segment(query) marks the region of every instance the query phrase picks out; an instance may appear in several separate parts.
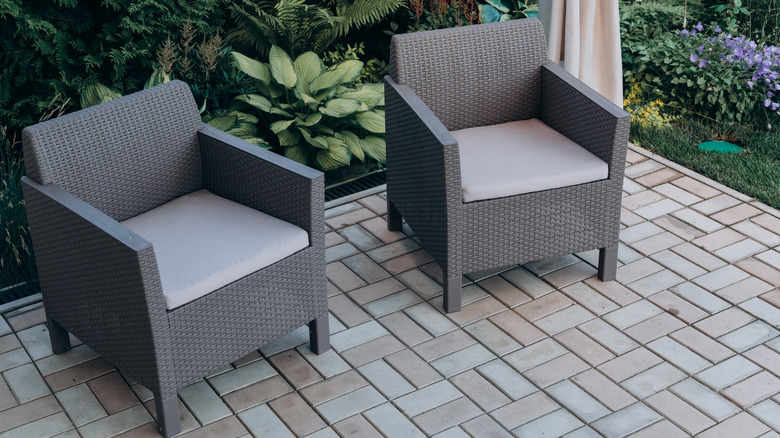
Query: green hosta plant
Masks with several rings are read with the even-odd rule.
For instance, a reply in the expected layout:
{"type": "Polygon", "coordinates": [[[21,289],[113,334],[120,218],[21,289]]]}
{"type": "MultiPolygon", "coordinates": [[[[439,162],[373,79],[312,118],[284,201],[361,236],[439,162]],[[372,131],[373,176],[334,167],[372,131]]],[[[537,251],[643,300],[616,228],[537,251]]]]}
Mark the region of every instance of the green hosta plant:
{"type": "Polygon", "coordinates": [[[233,110],[219,116],[204,115],[201,120],[207,124],[234,136],[266,149],[272,148],[263,138],[257,136],[258,132],[257,126],[259,119],[253,115],[233,110]]]}
{"type": "Polygon", "coordinates": [[[349,165],[353,157],[365,162],[369,157],[380,163],[385,163],[385,149],[384,96],[382,84],[354,84],[363,70],[363,62],[356,60],[346,60],[328,68],[314,52],[304,52],[293,61],[286,52],[276,45],[269,50],[269,63],[258,62],[237,52],[231,52],[239,69],[254,79],[258,94],[246,94],[238,96],[237,100],[257,109],[272,133],[276,136],[285,156],[301,163],[327,171],[349,165]]]}

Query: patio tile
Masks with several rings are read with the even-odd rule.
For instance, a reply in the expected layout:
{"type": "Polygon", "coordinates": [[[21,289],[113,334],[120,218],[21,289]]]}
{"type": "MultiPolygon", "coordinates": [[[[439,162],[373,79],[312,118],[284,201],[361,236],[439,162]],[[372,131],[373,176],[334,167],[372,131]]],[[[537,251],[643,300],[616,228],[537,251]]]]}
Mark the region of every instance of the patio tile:
{"type": "Polygon", "coordinates": [[[780,308],[777,307],[759,298],[754,298],[740,304],[739,307],[776,328],[780,328],[780,308]]]}
{"type": "Polygon", "coordinates": [[[472,436],[482,436],[494,438],[514,438],[511,434],[505,430],[496,422],[490,417],[486,415],[483,415],[462,424],[461,427],[465,430],[472,436]]]}
{"type": "Polygon", "coordinates": [[[582,306],[586,308],[597,315],[601,315],[619,308],[615,303],[585,284],[586,283],[579,282],[562,289],[562,292],[582,306]]]}
{"type": "Polygon", "coordinates": [[[385,402],[385,399],[377,390],[370,386],[367,386],[316,406],[315,409],[331,424],[362,412],[385,402]]]}
{"type": "Polygon", "coordinates": [[[667,420],[662,420],[647,427],[637,432],[630,435],[630,438],[654,438],[662,435],[665,438],[683,438],[688,436],[687,434],[674,424],[667,420]]]}
{"type": "Polygon", "coordinates": [[[636,250],[645,255],[650,255],[658,252],[678,245],[684,242],[684,240],[674,234],[667,231],[665,231],[657,235],[646,238],[631,244],[631,247],[636,250]]]}
{"type": "Polygon", "coordinates": [[[644,161],[648,159],[643,155],[633,150],[629,149],[627,151],[626,162],[630,164],[635,164],[641,161],[644,161]]]}
{"type": "Polygon", "coordinates": [[[501,329],[522,345],[527,346],[545,338],[546,335],[540,330],[528,322],[515,312],[507,310],[487,319],[501,329]]]}
{"type": "Polygon", "coordinates": [[[347,242],[330,247],[325,250],[325,259],[326,263],[334,262],[349,256],[359,253],[359,250],[352,244],[347,242]]]}
{"type": "MultiPolygon", "coordinates": [[[[306,436],[306,438],[340,438],[338,434],[334,431],[332,427],[328,427],[320,430],[312,434],[306,436]]],[[[244,438],[251,438],[251,435],[247,434],[244,438]]]]}
{"type": "Polygon", "coordinates": [[[622,382],[621,386],[640,399],[646,398],[686,378],[686,374],[680,371],[676,368],[668,363],[664,362],[638,374],[622,382]]]}
{"type": "Polygon", "coordinates": [[[564,438],[602,438],[602,435],[597,432],[589,426],[584,426],[576,430],[565,435],[564,438]]]}
{"type": "Polygon", "coordinates": [[[648,187],[654,187],[676,179],[683,176],[681,173],[667,167],[663,168],[637,178],[634,180],[637,182],[648,187]]]}
{"type": "Polygon", "coordinates": [[[364,309],[375,318],[378,318],[406,308],[423,301],[418,295],[407,289],[401,291],[384,297],[363,305],[364,309]]]}
{"type": "Polygon", "coordinates": [[[337,230],[346,226],[358,223],[376,216],[376,214],[367,208],[361,208],[341,215],[328,218],[325,223],[333,229],[337,230]]]}
{"type": "Polygon", "coordinates": [[[561,356],[523,372],[523,375],[537,386],[541,388],[545,388],[564,379],[568,378],[590,368],[588,364],[572,353],[567,353],[561,356]]]}
{"type": "Polygon", "coordinates": [[[394,404],[409,417],[414,417],[418,415],[457,399],[464,395],[454,386],[450,382],[445,380],[433,384],[401,397],[395,400],[394,404]]]}
{"type": "Polygon", "coordinates": [[[597,369],[616,382],[621,382],[626,379],[663,362],[663,360],[648,350],[643,347],[640,347],[601,365],[597,369]]]}
{"type": "Polygon", "coordinates": [[[451,382],[470,399],[474,401],[483,411],[489,412],[509,404],[512,400],[503,393],[475,370],[472,369],[455,376],[451,378],[451,382]]]}
{"type": "Polygon", "coordinates": [[[338,436],[354,438],[383,438],[380,432],[376,429],[361,415],[356,415],[334,424],[333,427],[339,434],[338,436]]]}
{"type": "Polygon", "coordinates": [[[687,373],[692,374],[700,371],[712,365],[712,363],[671,338],[665,336],[647,344],[647,347],[667,361],[673,364],[683,370],[687,373]]]}
{"type": "Polygon", "coordinates": [[[496,356],[480,344],[476,344],[430,362],[430,364],[445,377],[449,377],[472,368],[496,358],[496,356]]]}
{"type": "MultiPolygon", "coordinates": [[[[13,332],[4,336],[0,336],[0,354],[2,354],[22,347],[22,345],[17,337],[13,332]]],[[[4,321],[1,317],[0,321],[4,321]]]]}
{"type": "Polygon", "coordinates": [[[663,270],[628,284],[627,286],[643,297],[647,297],[681,283],[685,282],[685,279],[668,270],[663,270]]]}
{"type": "Polygon", "coordinates": [[[0,412],[18,405],[18,403],[13,394],[7,383],[4,379],[0,379],[0,412]]]}
{"type": "Polygon", "coordinates": [[[341,352],[342,357],[354,367],[358,367],[365,364],[384,357],[394,352],[404,349],[406,347],[392,335],[386,335],[371,341],[367,342],[349,350],[341,352]]]}
{"type": "Polygon", "coordinates": [[[593,396],[601,403],[613,411],[618,411],[635,402],[636,398],[595,369],[591,369],[571,378],[572,383],[573,382],[593,396]]]}
{"type": "Polygon", "coordinates": [[[125,432],[152,421],[153,419],[144,406],[140,404],[112,415],[90,423],[79,428],[78,431],[83,438],[101,438],[116,435],[120,433],[125,432]]]}
{"type": "Polygon", "coordinates": [[[620,223],[626,226],[631,226],[639,224],[645,221],[645,219],[629,210],[624,207],[621,207],[620,223]]]}
{"type": "MultiPolygon", "coordinates": [[[[464,306],[459,312],[452,313],[447,315],[452,321],[461,326],[480,320],[482,320],[507,309],[502,303],[491,296],[483,298],[464,306]]],[[[471,285],[466,288],[477,288],[477,286],[471,285]]]]}
{"type": "Polygon", "coordinates": [[[0,412],[0,432],[6,431],[54,414],[63,410],[53,395],[50,395],[0,412]]]}
{"type": "Polygon", "coordinates": [[[481,320],[465,327],[463,329],[494,354],[500,356],[522,348],[522,345],[492,323],[488,320],[481,320]]]}
{"type": "Polygon", "coordinates": [[[531,262],[523,265],[524,268],[539,277],[541,277],[550,273],[570,266],[579,262],[579,259],[572,255],[567,255],[563,256],[557,257],[531,262]]]}
{"type": "Polygon", "coordinates": [[[738,436],[742,438],[749,438],[758,437],[771,429],[746,412],[741,412],[735,416],[703,432],[698,436],[701,438],[712,438],[731,437],[738,436]]]}
{"type": "Polygon", "coordinates": [[[760,210],[748,204],[740,204],[738,205],[721,211],[712,215],[712,218],[726,225],[732,225],[738,222],[758,215],[762,213],[760,210]]]}
{"type": "Polygon", "coordinates": [[[537,388],[524,377],[505,362],[501,360],[494,360],[475,368],[479,373],[510,398],[516,401],[538,390],[537,388]]]}
{"type": "Polygon", "coordinates": [[[403,239],[407,237],[403,232],[397,231],[389,231],[387,228],[387,223],[385,219],[380,217],[377,217],[364,221],[358,224],[386,244],[395,242],[403,239]]]}
{"type": "Polygon", "coordinates": [[[624,329],[657,315],[663,313],[663,310],[649,301],[645,300],[641,300],[604,315],[603,319],[619,329],[624,329]]]}
{"type": "Polygon", "coordinates": [[[390,277],[392,275],[362,252],[353,256],[342,259],[341,262],[360,277],[363,280],[368,283],[376,282],[390,277]]]}
{"type": "Polygon", "coordinates": [[[290,393],[274,400],[267,404],[276,414],[292,431],[297,436],[303,436],[326,427],[326,425],[313,409],[296,393],[290,393]]]}
{"type": "Polygon", "coordinates": [[[513,310],[527,320],[533,322],[543,317],[554,313],[575,303],[565,295],[557,291],[555,291],[517,307],[513,310]]]}
{"type": "Polygon", "coordinates": [[[684,176],[671,182],[673,184],[693,194],[706,199],[714,197],[721,193],[721,192],[707,185],[688,176],[684,176]]]}
{"type": "Polygon", "coordinates": [[[641,344],[645,344],[668,334],[686,325],[686,324],[668,313],[661,313],[624,330],[623,332],[641,344]]]}
{"type": "Polygon", "coordinates": [[[617,280],[624,285],[634,281],[659,271],[664,270],[662,266],[645,257],[641,259],[617,268],[617,280]]]}
{"type": "Polygon", "coordinates": [[[779,335],[780,333],[770,326],[760,321],[757,321],[740,328],[719,338],[718,341],[735,351],[742,352],[755,346],[763,343],[779,335]]]}
{"type": "Polygon", "coordinates": [[[523,425],[533,420],[556,410],[561,406],[547,395],[541,392],[536,392],[532,394],[492,412],[491,416],[506,429],[510,430],[523,425]]]}
{"type": "Polygon", "coordinates": [[[54,393],[79,384],[108,373],[116,369],[102,358],[97,358],[92,360],[82,363],[44,377],[44,379],[54,393]]]}
{"type": "Polygon", "coordinates": [[[359,199],[358,201],[360,204],[370,209],[378,215],[383,215],[387,213],[387,203],[386,199],[381,197],[377,195],[372,195],[359,199]]]}
{"type": "Polygon", "coordinates": [[[19,348],[2,354],[0,354],[0,372],[2,372],[16,367],[31,362],[31,359],[27,353],[23,348],[19,348]]]}
{"type": "Polygon", "coordinates": [[[291,386],[279,375],[275,375],[266,379],[230,393],[224,395],[223,398],[226,404],[235,412],[240,412],[267,402],[272,399],[287,393],[293,390],[291,386]]]}
{"type": "Polygon", "coordinates": [[[336,262],[328,263],[326,266],[326,275],[329,281],[342,291],[347,292],[366,285],[367,283],[361,278],[341,262],[336,262]]]}
{"type": "Polygon", "coordinates": [[[760,261],[753,258],[746,258],[748,259],[741,260],[735,263],[736,266],[754,276],[770,284],[780,284],[780,270],[774,268],[760,261]]]}
{"type": "Polygon", "coordinates": [[[776,375],[780,376],[780,354],[763,345],[759,345],[743,353],[743,356],[749,359],[760,366],[776,375]]]}
{"type": "Polygon", "coordinates": [[[780,245],[780,230],[771,231],[749,220],[746,220],[730,226],[735,230],[768,247],[772,247],[780,245]]]}
{"type": "Polygon", "coordinates": [[[341,294],[330,298],[328,301],[328,306],[331,313],[337,318],[347,327],[353,327],[367,322],[372,320],[372,317],[345,295],[341,294]]]}
{"type": "Polygon", "coordinates": [[[648,398],[645,402],[667,418],[682,428],[690,435],[695,435],[717,423],[680,398],[668,391],[664,390],[648,398]]]}
{"type": "Polygon", "coordinates": [[[422,438],[426,436],[397,409],[389,403],[386,403],[365,412],[366,418],[379,430],[388,438],[422,438]]]}
{"type": "Polygon", "coordinates": [[[442,380],[442,376],[433,368],[410,350],[402,350],[398,352],[385,357],[385,359],[394,369],[400,373],[411,383],[417,388],[421,388],[438,381],[442,380]]]}
{"type": "Polygon", "coordinates": [[[702,198],[686,190],[684,190],[675,185],[673,181],[656,186],[652,189],[657,192],[686,206],[702,201],[702,198]]]}
{"type": "Polygon", "coordinates": [[[765,212],[764,214],[751,218],[751,221],[767,229],[776,233],[780,230],[780,218],[771,215],[765,212]]]}
{"type": "Polygon", "coordinates": [[[621,306],[624,306],[641,299],[641,297],[632,291],[616,281],[603,282],[597,278],[592,278],[584,280],[585,284],[597,291],[602,295],[621,306]]]}
{"type": "Polygon", "coordinates": [[[725,226],[690,208],[684,208],[671,213],[674,217],[706,233],[711,233],[723,228],[725,226]]]}
{"type": "Polygon", "coordinates": [[[449,354],[467,347],[477,342],[462,330],[457,330],[430,340],[411,349],[427,362],[430,362],[449,354]]]}
{"type": "Polygon", "coordinates": [[[553,340],[549,338],[531,345],[525,348],[507,355],[503,358],[507,363],[521,373],[536,366],[565,354],[569,351],[553,340]]]}
{"type": "Polygon", "coordinates": [[[404,309],[404,313],[421,326],[433,336],[437,336],[456,329],[456,325],[440,313],[428,303],[423,303],[404,309]]]}
{"type": "Polygon", "coordinates": [[[44,323],[46,319],[44,308],[43,308],[41,303],[37,303],[27,307],[30,308],[34,308],[33,310],[25,311],[25,309],[19,309],[17,314],[13,312],[6,315],[5,318],[9,326],[16,332],[44,323]]]}
{"type": "Polygon", "coordinates": [[[595,276],[597,273],[597,269],[585,262],[580,262],[575,264],[551,273],[544,276],[544,280],[548,282],[557,288],[561,288],[576,282],[595,276]]]}
{"type": "Polygon", "coordinates": [[[726,265],[724,261],[719,258],[714,256],[690,243],[685,243],[670,249],[679,255],[700,266],[706,270],[711,271],[715,270],[726,265]]]}
{"type": "Polygon", "coordinates": [[[343,395],[361,388],[367,386],[368,382],[354,370],[349,371],[335,376],[302,389],[299,392],[310,404],[316,406],[339,397],[343,395]]]}
{"type": "Polygon", "coordinates": [[[393,399],[413,391],[416,389],[408,381],[385,362],[382,360],[377,360],[369,363],[358,368],[358,371],[370,382],[388,399],[393,399]]]}
{"type": "Polygon", "coordinates": [[[417,426],[428,435],[432,435],[484,414],[482,410],[466,397],[462,397],[458,399],[436,408],[417,416],[412,419],[417,426]]]}
{"type": "Polygon", "coordinates": [[[593,423],[591,426],[609,438],[614,437],[621,437],[641,429],[661,420],[662,417],[642,403],[636,403],[628,407],[614,413],[593,423]]]}
{"type": "Polygon", "coordinates": [[[213,376],[207,379],[211,385],[216,390],[218,394],[223,395],[228,393],[245,387],[277,374],[275,370],[265,361],[258,361],[231,371],[213,376]]]}
{"type": "Polygon", "coordinates": [[[585,333],[615,354],[620,355],[635,348],[639,345],[633,340],[624,334],[600,319],[597,319],[586,322],[577,328],[585,333]]]}
{"type": "Polygon", "coordinates": [[[118,372],[114,372],[86,382],[88,386],[97,398],[106,412],[110,415],[125,409],[139,403],[138,399],[118,372]]]}
{"type": "Polygon", "coordinates": [[[390,273],[395,275],[434,261],[433,257],[425,249],[422,249],[382,262],[381,266],[390,273]]]}
{"type": "Polygon", "coordinates": [[[680,296],[700,308],[710,313],[710,314],[718,312],[729,307],[729,303],[697,285],[690,282],[685,282],[670,288],[669,290],[680,296]]]}
{"type": "Polygon", "coordinates": [[[758,404],[749,409],[749,412],[754,416],[758,418],[771,427],[777,430],[780,430],[780,405],[773,401],[767,400],[758,404]]]}
{"type": "Polygon", "coordinates": [[[282,438],[295,437],[295,436],[270,408],[264,404],[243,412],[238,415],[244,425],[248,428],[250,432],[256,436],[270,436],[282,438]]]}
{"type": "Polygon", "coordinates": [[[209,424],[231,415],[232,414],[230,410],[221,399],[209,386],[204,380],[179,390],[179,395],[181,399],[196,419],[202,424],[209,424]]]}
{"type": "Polygon", "coordinates": [[[755,258],[760,260],[765,263],[777,269],[780,269],[780,251],[774,250],[769,250],[756,255],[755,258]]]}
{"type": "Polygon", "coordinates": [[[546,415],[517,428],[512,431],[515,435],[522,437],[542,436],[546,434],[553,436],[560,436],[583,426],[582,422],[567,411],[563,409],[559,409],[546,415]]]}
{"type": "Polygon", "coordinates": [[[702,213],[707,215],[711,215],[715,213],[740,204],[740,201],[726,194],[721,194],[717,196],[693,205],[692,208],[693,208],[702,213]]]}
{"type": "Polygon", "coordinates": [[[366,252],[366,254],[379,264],[397,257],[420,249],[421,247],[417,242],[408,238],[406,239],[400,240],[366,252]]]}
{"type": "Polygon", "coordinates": [[[421,297],[426,300],[430,299],[438,295],[442,294],[443,290],[442,286],[430,277],[418,269],[411,269],[411,270],[398,274],[395,277],[400,281],[408,288],[416,293],[421,297]]]}
{"type": "Polygon", "coordinates": [[[711,233],[693,240],[692,243],[709,252],[713,252],[715,251],[746,239],[744,235],[729,228],[727,228],[711,233]]]}
{"type": "Polygon", "coordinates": [[[586,309],[578,304],[570,306],[535,321],[534,325],[541,329],[549,335],[554,335],[594,318],[596,317],[586,309]]]}
{"type": "Polygon", "coordinates": [[[377,321],[381,323],[386,329],[405,344],[410,347],[432,339],[432,336],[417,324],[403,312],[396,312],[378,319],[377,321]]]}
{"type": "Polygon", "coordinates": [[[363,305],[395,293],[405,289],[404,285],[394,278],[389,278],[370,284],[348,292],[349,297],[359,305],[363,305]]]}
{"type": "Polygon", "coordinates": [[[384,243],[378,239],[364,228],[359,225],[352,225],[339,229],[337,232],[353,245],[361,251],[367,251],[383,245],[384,243]]]}
{"type": "Polygon", "coordinates": [[[630,178],[634,179],[650,173],[665,167],[656,161],[648,159],[635,164],[630,165],[626,167],[625,171],[625,175],[630,178]]]}
{"type": "Polygon", "coordinates": [[[719,391],[750,376],[762,371],[762,369],[753,363],[741,356],[735,356],[696,374],[696,378],[715,390],[719,391]]]}
{"type": "Polygon", "coordinates": [[[610,414],[610,410],[589,394],[568,380],[565,380],[547,388],[546,392],[551,396],[559,403],[579,418],[589,423],[610,414]]]}
{"type": "Polygon", "coordinates": [[[511,308],[527,302],[531,300],[531,298],[500,276],[492,276],[477,283],[479,287],[487,291],[493,297],[506,306],[511,308]]]}
{"type": "Polygon", "coordinates": [[[733,304],[738,304],[762,294],[770,291],[775,288],[773,286],[761,280],[754,277],[749,277],[745,279],[725,288],[721,289],[716,292],[717,295],[725,299],[733,304]]]}
{"type": "Polygon", "coordinates": [[[554,338],[561,344],[587,362],[593,367],[617,357],[614,354],[575,328],[559,334],[554,338]]]}
{"type": "Polygon", "coordinates": [[[648,220],[652,220],[661,216],[675,212],[684,208],[684,206],[670,199],[666,198],[656,202],[633,210],[634,213],[639,215],[648,220]]]}
{"type": "Polygon", "coordinates": [[[763,371],[759,373],[731,386],[721,393],[742,407],[747,408],[772,396],[780,392],[780,380],[767,371],[763,371]]]}
{"type": "Polygon", "coordinates": [[[698,307],[669,291],[663,291],[650,296],[647,299],[670,314],[675,316],[688,324],[691,324],[710,315],[698,307]]]}
{"type": "Polygon", "coordinates": [[[714,252],[715,255],[731,263],[747,258],[767,249],[764,245],[758,243],[749,238],[733,244],[720,249],[714,252]]]}
{"type": "Polygon", "coordinates": [[[529,296],[534,299],[553,291],[556,289],[546,283],[526,270],[521,268],[517,268],[501,273],[500,275],[529,296]]]}
{"type": "Polygon", "coordinates": [[[387,330],[374,320],[362,324],[351,328],[333,335],[330,338],[331,346],[339,352],[342,352],[359,345],[388,334],[387,330]]]}
{"type": "Polygon", "coordinates": [[[336,232],[332,231],[326,233],[324,237],[325,237],[325,247],[328,248],[346,242],[346,239],[336,232]]]}
{"type": "Polygon", "coordinates": [[[2,436],[7,437],[18,437],[33,436],[46,437],[55,436],[59,438],[74,437],[78,438],[79,434],[74,429],[73,425],[65,413],[59,413],[43,418],[11,430],[2,436]]]}
{"type": "Polygon", "coordinates": [[[686,241],[692,240],[702,236],[704,232],[670,215],[666,215],[653,219],[653,223],[660,226],[666,230],[686,241]]]}

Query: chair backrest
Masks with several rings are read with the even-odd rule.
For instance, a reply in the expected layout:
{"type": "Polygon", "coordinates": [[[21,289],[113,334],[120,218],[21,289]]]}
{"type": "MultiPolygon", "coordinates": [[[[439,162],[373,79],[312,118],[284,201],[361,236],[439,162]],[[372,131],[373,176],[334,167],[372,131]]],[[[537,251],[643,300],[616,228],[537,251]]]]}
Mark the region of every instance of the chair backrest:
{"type": "Polygon", "coordinates": [[[390,75],[397,83],[409,86],[434,113],[450,131],[536,117],[539,111],[541,86],[541,67],[546,59],[546,46],[542,25],[537,19],[521,19],[503,22],[397,35],[393,36],[390,49],[390,75]]]}
{"type": "Polygon", "coordinates": [[[41,184],[56,184],[118,221],[132,217],[158,206],[174,198],[201,188],[202,184],[201,160],[197,134],[202,125],[197,106],[187,84],[178,81],[168,83],[132,94],[25,128],[23,132],[23,147],[27,176],[41,184]]]}

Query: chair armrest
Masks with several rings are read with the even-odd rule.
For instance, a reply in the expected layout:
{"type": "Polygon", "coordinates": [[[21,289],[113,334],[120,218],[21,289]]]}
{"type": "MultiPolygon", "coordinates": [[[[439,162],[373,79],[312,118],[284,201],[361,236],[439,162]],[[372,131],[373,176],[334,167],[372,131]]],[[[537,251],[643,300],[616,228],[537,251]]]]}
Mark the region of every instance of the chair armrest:
{"type": "Polygon", "coordinates": [[[204,188],[220,196],[250,207],[300,227],[309,233],[311,246],[324,244],[324,174],[321,172],[251,144],[205,124],[199,133],[203,171],[204,188]]]}
{"type": "Polygon", "coordinates": [[[630,127],[630,115],[613,103],[583,83],[556,64],[549,61],[542,66],[542,92],[540,114],[540,119],[554,129],[591,152],[609,165],[609,179],[622,179],[630,127]]]}
{"type": "Polygon", "coordinates": [[[151,243],[67,191],[54,184],[41,185],[26,177],[22,177],[22,184],[42,292],[47,315],[120,368],[139,380],[147,376],[150,363],[163,370],[170,365],[157,362],[155,351],[170,351],[170,333],[155,255],[151,243]]]}
{"type": "Polygon", "coordinates": [[[415,203],[414,211],[425,211],[437,205],[453,204],[459,206],[462,202],[462,192],[458,143],[449,131],[430,109],[408,86],[396,84],[390,76],[385,76],[387,167],[388,194],[404,217],[408,216],[404,204],[415,203]]]}

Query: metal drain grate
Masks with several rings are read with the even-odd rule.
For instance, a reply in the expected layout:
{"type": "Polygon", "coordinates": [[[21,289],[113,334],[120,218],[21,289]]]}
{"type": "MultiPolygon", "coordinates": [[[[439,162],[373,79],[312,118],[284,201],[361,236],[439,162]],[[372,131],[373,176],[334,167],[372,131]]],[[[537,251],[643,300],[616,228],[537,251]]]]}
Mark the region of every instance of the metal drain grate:
{"type": "Polygon", "coordinates": [[[0,289],[0,305],[8,303],[12,301],[26,297],[34,294],[40,292],[37,283],[26,282],[0,289]]]}
{"type": "Polygon", "coordinates": [[[326,188],[325,193],[325,202],[330,201],[369,189],[386,183],[386,176],[384,171],[380,171],[354,179],[343,182],[326,188]]]}

